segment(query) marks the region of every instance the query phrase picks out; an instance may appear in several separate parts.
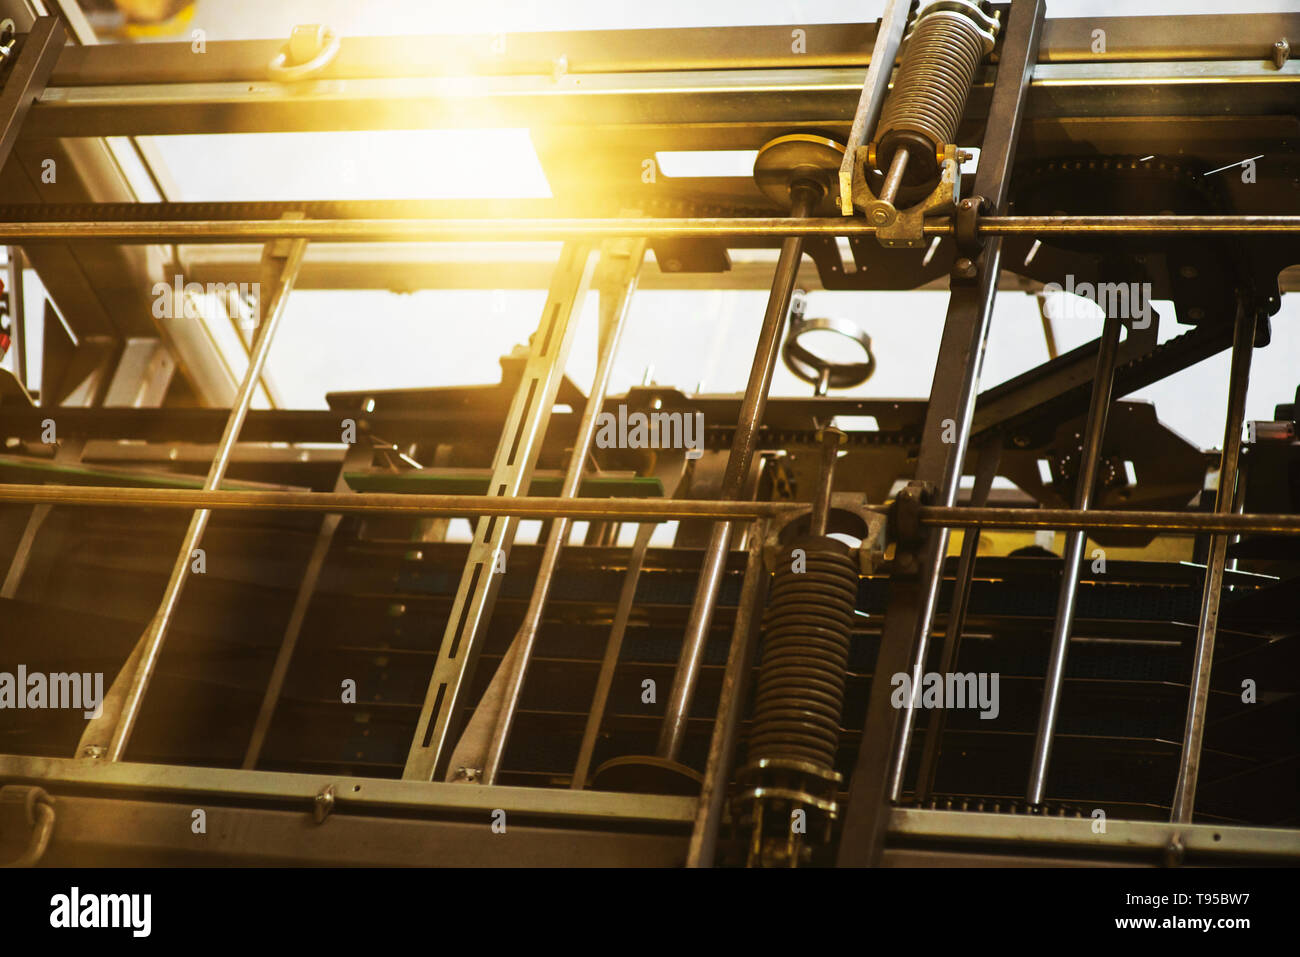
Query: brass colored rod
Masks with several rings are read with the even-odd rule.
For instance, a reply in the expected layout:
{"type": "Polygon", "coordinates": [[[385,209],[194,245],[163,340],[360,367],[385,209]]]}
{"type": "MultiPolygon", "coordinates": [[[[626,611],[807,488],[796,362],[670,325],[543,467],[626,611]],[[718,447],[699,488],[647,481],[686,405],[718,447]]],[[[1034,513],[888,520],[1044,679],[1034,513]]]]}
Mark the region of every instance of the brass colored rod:
{"type": "MultiPolygon", "coordinates": [[[[473,242],[592,240],[622,237],[679,238],[767,237],[771,238],[874,235],[876,227],[862,219],[838,217],[808,219],[741,217],[737,218],[426,219],[191,220],[22,222],[0,222],[0,244],[23,245],[36,242],[111,241],[138,243],[258,243],[278,239],[304,239],[316,242],[473,242]]],[[[1189,234],[1268,235],[1300,233],[1300,216],[1239,215],[1235,216],[1167,216],[992,216],[981,219],[977,230],[984,235],[1076,235],[1100,233],[1119,235],[1189,234]]],[[[950,219],[930,219],[921,227],[925,236],[952,235],[953,225],[950,219]]]]}

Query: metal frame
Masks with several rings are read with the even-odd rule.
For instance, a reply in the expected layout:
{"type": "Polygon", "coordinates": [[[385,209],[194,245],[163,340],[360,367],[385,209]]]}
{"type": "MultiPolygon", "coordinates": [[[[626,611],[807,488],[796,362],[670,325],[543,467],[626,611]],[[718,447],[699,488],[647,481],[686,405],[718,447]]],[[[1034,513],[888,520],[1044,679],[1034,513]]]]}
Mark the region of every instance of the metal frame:
{"type": "MultiPolygon", "coordinates": [[[[294,241],[282,285],[226,424],[203,490],[0,486],[0,503],[198,509],[154,627],[122,672],[130,688],[89,738],[109,761],[0,757],[0,780],[35,780],[61,791],[58,848],[147,844],[148,827],[111,835],[109,806],[144,823],[197,799],[253,805],[220,810],[251,829],[213,852],[249,858],[342,862],[348,844],[373,835],[385,848],[374,860],[428,863],[401,844],[418,831],[466,848],[481,832],[462,818],[501,808],[542,823],[524,860],[580,863],[595,843],[589,826],[615,825],[629,833],[606,834],[608,862],[712,863],[763,588],[760,549],[766,523],[792,517],[807,505],[737,501],[738,486],[710,501],[601,501],[524,496],[593,265],[590,242],[633,237],[785,242],[798,262],[799,239],[873,236],[875,228],[859,220],[734,216],[726,218],[205,218],[174,214],[163,204],[121,216],[110,206],[82,206],[64,220],[45,212],[0,223],[0,242],[24,244],[294,241]],[[354,513],[477,517],[476,536],[401,781],[119,763],[184,579],[189,553],[213,508],[326,512],[262,710],[268,720],[338,517],[354,513]],[[720,531],[750,519],[749,560],[701,797],[692,799],[584,791],[577,777],[571,789],[465,787],[440,781],[460,696],[493,601],[495,575],[473,577],[509,547],[516,520],[524,516],[629,520],[711,519],[720,531]],[[566,239],[541,330],[503,432],[490,497],[352,494],[340,477],[333,493],[219,490],[285,300],[303,261],[306,243],[499,241],[566,239]],[[318,810],[326,791],[346,833],[273,845],[291,817],[318,810]]],[[[1092,833],[1089,821],[895,809],[908,747],[908,719],[871,710],[850,797],[840,863],[888,863],[933,839],[981,845],[977,853],[1014,853],[1026,847],[1088,852],[1165,852],[1175,843],[1192,856],[1265,859],[1300,857],[1300,831],[1190,825],[1227,534],[1300,535],[1300,515],[1236,514],[1226,493],[1214,513],[1090,510],[1086,487],[1072,509],[1014,509],[957,505],[957,489],[971,436],[979,360],[999,275],[1001,236],[1203,234],[1264,238],[1300,235],[1300,216],[1001,216],[1021,124],[1027,118],[1114,116],[1116,92],[1141,85],[1145,93],[1130,115],[1218,115],[1232,96],[1263,115],[1293,104],[1300,81],[1300,60],[1274,68],[1262,61],[1274,36],[1300,33],[1300,16],[1225,18],[1212,43],[1175,47],[1190,18],[1148,18],[1096,57],[1088,47],[1098,19],[1044,22],[1042,0],[1017,0],[995,81],[978,81],[967,119],[991,119],[974,188],[992,205],[965,237],[949,219],[926,222],[925,235],[983,242],[974,275],[956,275],[916,476],[939,489],[938,503],[916,509],[929,542],[913,546],[922,577],[897,581],[871,700],[892,663],[914,668],[924,661],[949,528],[1018,528],[1068,528],[1073,543],[1095,528],[1213,535],[1173,825],[1110,821],[1105,836],[1092,833]],[[959,441],[950,450],[937,440],[943,418],[957,421],[959,441]]],[[[886,55],[892,43],[871,25],[807,28],[813,55],[790,54],[788,27],[684,31],[588,33],[557,47],[554,35],[512,35],[509,57],[487,57],[462,37],[446,63],[474,68],[477,79],[427,77],[428,38],[344,41],[338,59],[322,72],[329,88],[293,88],[255,76],[279,41],[212,45],[209,57],[192,57],[187,44],[160,44],[149,62],[114,47],[65,48],[57,22],[42,19],[29,37],[0,101],[11,104],[0,143],[0,160],[21,137],[298,129],[367,129],[481,122],[465,105],[487,101],[528,123],[637,124],[623,145],[668,132],[659,148],[758,145],[776,128],[864,129],[862,109],[888,80],[888,70],[872,62],[863,85],[862,53],[874,38],[886,55]]],[[[1224,460],[1230,490],[1256,315],[1238,326],[1224,460]]],[[[636,573],[630,568],[599,686],[607,692],[635,590],[636,573]]],[[[1097,389],[1089,434],[1099,445],[1109,390],[1097,389]]],[[[582,748],[588,762],[604,705],[599,689],[582,748]]],[[[245,765],[254,766],[267,721],[260,720],[245,765]]],[[[751,403],[741,424],[757,430],[763,405],[751,403]]],[[[689,682],[673,704],[679,719],[690,704],[689,682]]],[[[1115,351],[1103,343],[1098,366],[1113,370],[1115,351]]],[[[973,562],[964,552],[957,578],[969,583],[973,562]]],[[[707,607],[691,633],[702,640],[709,627],[707,607]]],[[[955,649],[963,618],[959,607],[948,636],[955,649]]],[[[714,559],[730,552],[724,533],[714,559]]],[[[1070,627],[1063,589],[1064,637],[1070,627]]]]}

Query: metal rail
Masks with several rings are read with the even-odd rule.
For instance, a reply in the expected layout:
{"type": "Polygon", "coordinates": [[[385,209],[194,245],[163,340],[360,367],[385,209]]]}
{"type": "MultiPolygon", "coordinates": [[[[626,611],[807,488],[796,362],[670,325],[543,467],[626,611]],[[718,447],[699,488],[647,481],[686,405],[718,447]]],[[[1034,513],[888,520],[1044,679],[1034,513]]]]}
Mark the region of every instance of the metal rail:
{"type": "MultiPolygon", "coordinates": [[[[615,238],[729,238],[849,237],[875,235],[876,227],[862,219],[841,217],[821,218],[757,217],[699,218],[411,219],[181,220],[22,222],[0,222],[0,244],[22,245],[39,242],[114,241],[133,243],[246,243],[285,239],[304,239],[320,243],[373,242],[486,242],[596,240],[615,238]]],[[[1199,216],[1162,215],[1142,216],[1104,215],[1100,216],[989,216],[980,219],[976,231],[983,236],[1025,235],[1158,235],[1200,233],[1255,236],[1300,234],[1300,216],[1268,215],[1199,216]]],[[[948,218],[928,219],[922,227],[924,236],[952,236],[956,225],[948,218]]]]}

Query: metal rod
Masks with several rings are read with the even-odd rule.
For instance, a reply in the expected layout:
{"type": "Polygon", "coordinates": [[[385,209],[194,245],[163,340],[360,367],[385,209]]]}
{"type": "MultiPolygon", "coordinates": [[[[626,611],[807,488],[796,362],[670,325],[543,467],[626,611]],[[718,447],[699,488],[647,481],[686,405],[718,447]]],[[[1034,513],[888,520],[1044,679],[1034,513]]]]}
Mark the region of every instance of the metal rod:
{"type": "Polygon", "coordinates": [[[910,158],[910,153],[905,147],[901,147],[896,150],[884,180],[879,199],[882,202],[893,204],[898,191],[902,183],[910,158]]]}
{"type": "Polygon", "coordinates": [[[894,69],[911,5],[910,0],[888,0],[880,20],[861,94],[855,112],[839,174],[840,206],[843,215],[850,216],[854,213],[852,193],[853,181],[857,166],[858,148],[864,145],[874,133],[894,69]]]}
{"type": "Polygon", "coordinates": [[[748,538],[748,556],[729,647],[695,823],[688,849],[686,866],[694,868],[712,866],[713,862],[747,689],[753,665],[761,609],[767,588],[769,575],[763,559],[763,551],[767,535],[767,522],[759,520],[751,525],[748,538]]]}
{"type": "Polygon", "coordinates": [[[638,527],[602,662],[570,786],[577,791],[586,787],[596,743],[620,656],[626,630],[635,601],[636,591],[650,542],[658,524],[646,523],[638,527]]]}
{"type": "Polygon", "coordinates": [[[834,470],[838,455],[839,446],[844,442],[847,436],[844,432],[836,428],[829,427],[819,431],[819,437],[822,443],[822,452],[818,482],[810,519],[810,534],[814,536],[825,535],[829,518],[831,500],[834,482],[834,470]]]}
{"type": "MultiPolygon", "coordinates": [[[[996,293],[1001,247],[998,240],[985,249],[979,274],[974,285],[963,288],[954,283],[950,295],[949,316],[967,316],[958,325],[960,332],[973,336],[961,342],[966,348],[959,370],[959,385],[952,397],[952,419],[956,427],[951,450],[943,465],[937,496],[941,506],[953,507],[956,503],[970,435],[983,351],[996,293]]],[[[924,673],[934,618],[938,607],[949,537],[949,526],[940,526],[927,537],[921,559],[920,582],[912,640],[912,654],[909,669],[914,687],[919,687],[924,673]]],[[[889,771],[889,799],[896,803],[901,797],[915,718],[914,708],[906,707],[898,710],[899,727],[889,771]]],[[[942,365],[936,365],[936,379],[941,375],[942,365]]],[[[932,385],[932,406],[937,389],[932,385]]],[[[927,426],[932,415],[927,411],[927,426]]]]}
{"type": "MultiPolygon", "coordinates": [[[[558,497],[450,495],[203,490],[0,484],[0,502],[97,507],[143,507],[185,510],[286,511],[407,514],[434,517],[457,517],[489,515],[541,518],[606,519],[641,522],[680,519],[740,520],[788,515],[808,510],[807,503],[722,500],[590,499],[566,500],[558,497]]],[[[1211,533],[1283,536],[1300,535],[1300,515],[1263,513],[1227,514],[1147,510],[1091,510],[950,506],[922,506],[918,518],[923,526],[957,528],[1038,529],[1137,530],[1183,536],[1211,533]]]]}
{"type": "MultiPolygon", "coordinates": [[[[247,243],[286,239],[304,239],[319,243],[382,242],[477,242],[595,240],[614,238],[841,237],[875,235],[876,227],[863,219],[839,217],[798,219],[757,217],[625,219],[574,218],[566,219],[372,219],[84,221],[0,223],[0,243],[23,245],[41,242],[108,241],[135,243],[247,243]]],[[[1125,235],[1189,234],[1264,235],[1300,233],[1300,216],[1241,215],[1227,216],[1115,216],[991,216],[980,219],[977,230],[980,235],[1074,235],[1099,233],[1125,235]]],[[[950,218],[934,218],[923,223],[923,236],[951,236],[955,230],[950,218]]]]}
{"type": "Polygon", "coordinates": [[[705,519],[730,520],[772,517],[807,510],[807,503],[700,500],[630,499],[588,499],[568,500],[558,497],[403,494],[393,493],[342,493],[169,489],[0,484],[0,502],[68,505],[227,510],[302,511],[405,514],[440,517],[511,516],[530,518],[616,519],[622,521],[662,521],[674,519],[705,519]]]}
{"type": "MultiPolygon", "coordinates": [[[[91,720],[82,736],[80,754],[114,761],[120,760],[128,743],[191,569],[192,553],[201,540],[211,513],[209,509],[200,507],[194,514],[180,548],[158,610],[124,665],[104,702],[101,715],[91,720]]],[[[290,246],[278,284],[230,412],[229,418],[202,490],[211,493],[219,488],[270,351],[305,253],[307,242],[299,240],[290,246]]]]}
{"type": "MultiPolygon", "coordinates": [[[[1050,657],[1044,680],[1044,688],[1027,792],[1029,804],[1040,805],[1043,800],[1076,605],[1078,578],[1087,538],[1085,530],[1076,529],[1069,532],[1063,554],[1063,567],[1050,646],[1050,657]]],[[[1104,442],[1122,323],[1117,315],[1109,315],[1105,320],[1098,353],[1097,365],[1074,493],[1074,507],[1082,513],[1091,506],[1104,442]]]]}
{"type": "MultiPolygon", "coordinates": [[[[322,521],[297,593],[254,725],[241,767],[247,770],[255,769],[278,705],[302,628],[342,516],[338,514],[327,514],[322,521]]],[[[360,443],[351,445],[340,466],[334,489],[337,494],[348,489],[346,474],[355,468],[368,466],[373,455],[372,443],[367,435],[360,443]]]]}
{"type": "Polygon", "coordinates": [[[8,251],[8,286],[11,326],[11,347],[14,353],[14,373],[19,383],[24,389],[28,389],[27,356],[27,333],[25,321],[24,284],[24,256],[22,250],[15,246],[9,246],[8,251]]]}
{"type": "MultiPolygon", "coordinates": [[[[1170,820],[1177,823],[1191,823],[1194,810],[1225,564],[1228,536],[1216,533],[1211,540],[1201,604],[1182,748],[1170,820]]],[[[1253,309],[1243,306],[1236,322],[1230,374],[1229,395],[1215,512],[1224,516],[1233,514],[1244,417],[1257,318],[1253,309]]]]}
{"type": "MultiPolygon", "coordinates": [[[[965,530],[955,578],[939,668],[939,674],[955,673],[969,601],[981,530],[976,527],[965,530]]],[[[915,792],[917,800],[925,800],[933,788],[946,720],[945,709],[936,709],[930,715],[915,792]]],[[[983,505],[987,500],[1001,457],[1001,436],[995,436],[978,450],[975,480],[971,494],[972,505],[983,505]]]]}
{"type": "Polygon", "coordinates": [[[1109,530],[1139,530],[1185,536],[1209,533],[1266,535],[1284,536],[1300,534],[1300,514],[1223,514],[1137,510],[1092,510],[1085,513],[1070,509],[1044,509],[945,507],[930,506],[920,508],[920,524],[925,525],[943,525],[952,528],[983,526],[1000,529],[1109,530]]]}
{"type": "MultiPolygon", "coordinates": [[[[569,500],[576,497],[604,403],[645,249],[645,241],[636,241],[633,249],[619,251],[627,264],[619,269],[618,288],[610,288],[602,298],[603,326],[597,366],[581,419],[560,496],[569,500]]],[[[499,773],[542,620],[559,557],[570,528],[570,518],[558,517],[551,526],[528,607],[515,639],[516,653],[507,659],[511,664],[482,767],[481,783],[493,785],[499,773]]]]}
{"type": "MultiPolygon", "coordinates": [[[[535,518],[611,519],[621,521],[664,521],[674,519],[738,520],[780,516],[807,510],[807,504],[788,502],[632,499],[568,501],[557,497],[447,495],[257,491],[229,491],[205,492],[201,490],[0,484],[0,502],[97,507],[134,507],[252,511],[313,511],[352,514],[384,513],[450,517],[490,515],[535,518]]],[[[1206,513],[1146,510],[1092,510],[1084,514],[1071,509],[923,506],[918,517],[923,526],[958,528],[982,526],[1000,529],[1037,530],[1144,530],[1184,537],[1210,533],[1286,536],[1300,534],[1300,515],[1259,513],[1221,515],[1206,513]]]]}
{"type": "MultiPolygon", "coordinates": [[[[720,493],[724,499],[738,496],[749,470],[763,416],[802,255],[802,238],[790,237],[783,242],[774,277],[720,493]]],[[[732,527],[730,522],[715,524],[710,536],[685,633],[657,749],[658,757],[675,760],[680,752],[700,666],[731,541],[732,527]]],[[[798,184],[791,187],[792,215],[797,219],[806,215],[820,198],[815,187],[798,184]]]]}

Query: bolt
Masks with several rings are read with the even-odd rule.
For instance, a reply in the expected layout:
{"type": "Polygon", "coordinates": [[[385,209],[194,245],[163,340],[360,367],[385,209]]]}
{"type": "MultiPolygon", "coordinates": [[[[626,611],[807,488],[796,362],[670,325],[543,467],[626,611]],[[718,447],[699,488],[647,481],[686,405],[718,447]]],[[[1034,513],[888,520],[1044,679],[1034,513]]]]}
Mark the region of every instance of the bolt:
{"type": "Polygon", "coordinates": [[[1289,58],[1290,52],[1289,41],[1285,38],[1281,38],[1274,43],[1272,49],[1272,59],[1276,68],[1280,70],[1285,64],[1289,58]]]}
{"type": "Polygon", "coordinates": [[[958,277],[963,278],[974,278],[978,271],[976,265],[973,260],[964,257],[957,260],[953,268],[953,274],[958,277]]]}

